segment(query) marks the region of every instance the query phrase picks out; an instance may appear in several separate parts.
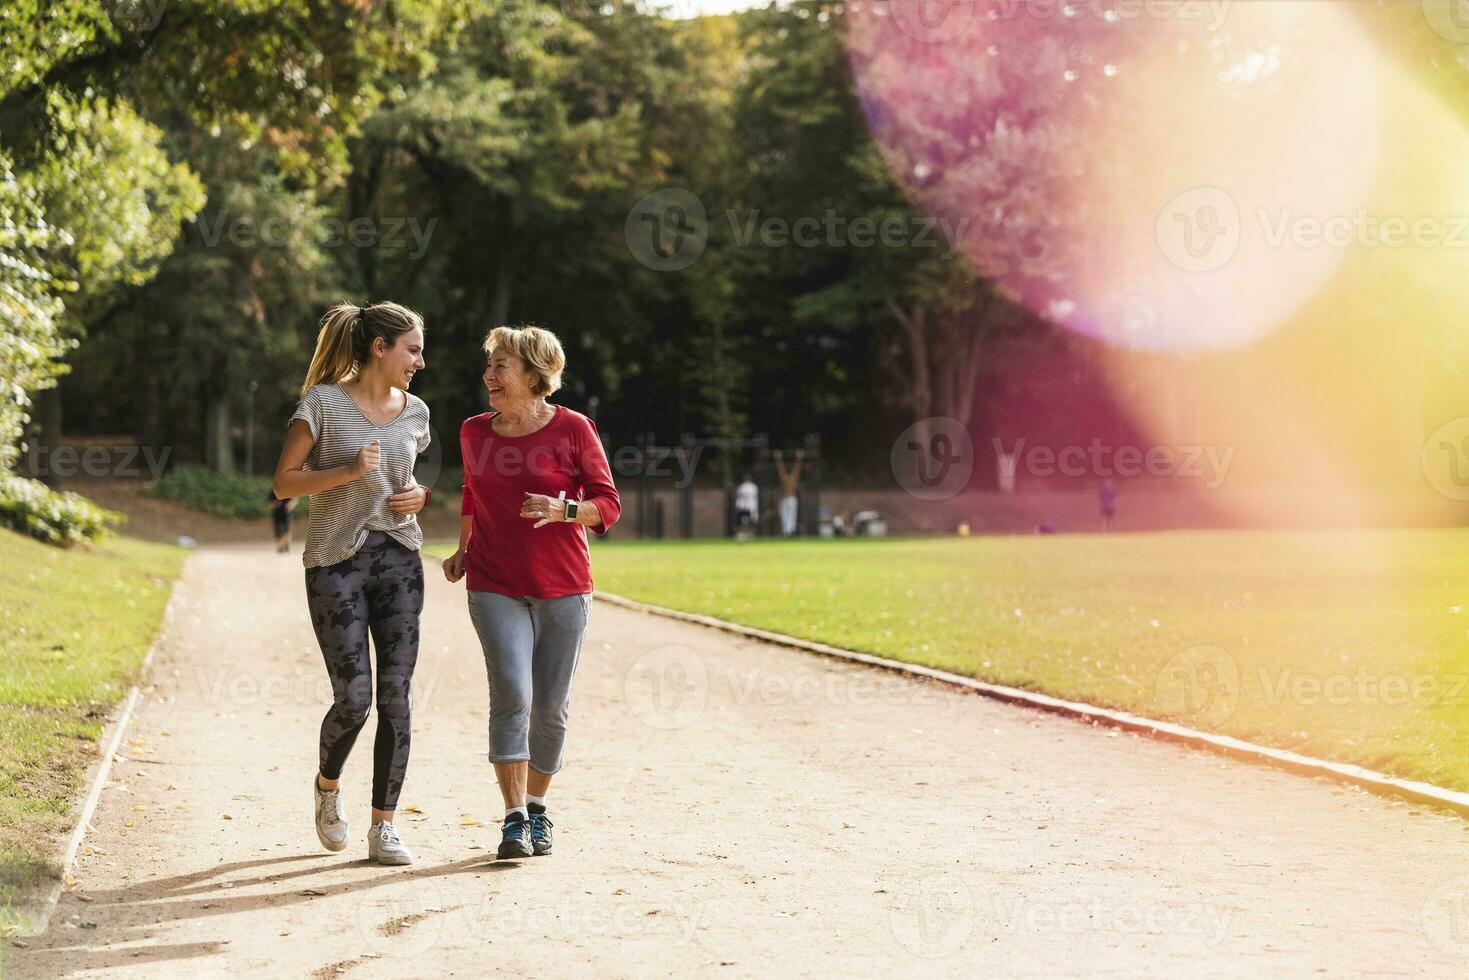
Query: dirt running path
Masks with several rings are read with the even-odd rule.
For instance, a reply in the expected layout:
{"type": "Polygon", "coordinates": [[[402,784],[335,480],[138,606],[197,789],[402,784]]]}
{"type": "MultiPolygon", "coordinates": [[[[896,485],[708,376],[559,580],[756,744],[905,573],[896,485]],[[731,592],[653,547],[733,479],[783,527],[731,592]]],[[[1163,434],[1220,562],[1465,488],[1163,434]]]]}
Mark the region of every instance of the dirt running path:
{"type": "Polygon", "coordinates": [[[421,977],[722,974],[1031,976],[1458,975],[1469,947],[1469,837],[1461,820],[1352,791],[1042,715],[910,680],[602,605],[597,606],[576,687],[567,767],[554,788],[557,854],[520,863],[493,861],[500,807],[486,758],[486,679],[460,590],[431,577],[417,685],[414,752],[399,825],[420,860],[409,872],[364,863],[372,731],[365,732],[344,778],[355,842],[341,855],[320,852],[311,827],[308,788],[328,688],[307,620],[299,564],[256,547],[219,547],[191,555],[158,667],[160,693],[140,713],[50,932],[7,954],[6,975],[421,977]]]}

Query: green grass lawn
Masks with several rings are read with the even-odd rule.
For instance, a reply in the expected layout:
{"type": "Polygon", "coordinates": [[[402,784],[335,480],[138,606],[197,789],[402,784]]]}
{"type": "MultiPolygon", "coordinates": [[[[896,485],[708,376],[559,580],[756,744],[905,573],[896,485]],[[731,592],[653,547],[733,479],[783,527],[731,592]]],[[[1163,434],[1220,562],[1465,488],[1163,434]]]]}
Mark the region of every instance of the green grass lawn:
{"type": "Polygon", "coordinates": [[[0,531],[0,593],[5,596],[0,612],[0,929],[8,917],[7,910],[40,880],[55,873],[53,859],[58,843],[74,824],[73,809],[107,717],[126,692],[154,636],[185,552],[177,548],[117,536],[89,549],[61,550],[11,532],[0,531]]]}
{"type": "Polygon", "coordinates": [[[1006,684],[1132,711],[1460,789],[1469,789],[1469,529],[1342,532],[1192,532],[1127,535],[724,542],[610,542],[593,547],[594,574],[599,590],[1006,684]]]}

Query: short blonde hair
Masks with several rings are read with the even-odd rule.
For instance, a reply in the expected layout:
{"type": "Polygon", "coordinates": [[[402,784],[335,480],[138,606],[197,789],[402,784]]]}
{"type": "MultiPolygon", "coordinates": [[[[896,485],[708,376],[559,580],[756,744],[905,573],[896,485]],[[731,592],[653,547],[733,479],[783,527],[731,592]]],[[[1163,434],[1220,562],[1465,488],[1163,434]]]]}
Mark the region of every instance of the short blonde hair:
{"type": "Polygon", "coordinates": [[[532,325],[518,327],[500,326],[490,331],[482,345],[488,359],[501,350],[519,357],[536,377],[531,386],[532,393],[541,396],[550,396],[562,387],[562,374],[565,367],[565,354],[559,339],[551,331],[532,325]]]}

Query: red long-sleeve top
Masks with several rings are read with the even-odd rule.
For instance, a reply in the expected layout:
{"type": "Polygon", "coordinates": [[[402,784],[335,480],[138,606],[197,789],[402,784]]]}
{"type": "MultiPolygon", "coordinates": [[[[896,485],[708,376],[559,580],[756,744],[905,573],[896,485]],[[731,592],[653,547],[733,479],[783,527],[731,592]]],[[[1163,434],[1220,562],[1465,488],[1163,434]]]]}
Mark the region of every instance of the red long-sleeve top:
{"type": "Polygon", "coordinates": [[[520,597],[553,598],[593,591],[586,525],[557,521],[535,529],[535,520],[519,516],[526,491],[556,497],[564,490],[568,499],[595,503],[603,522],[592,530],[604,535],[620,516],[620,501],[595,424],[583,414],[555,405],[555,415],[547,425],[526,436],[508,437],[496,433],[491,424],[493,412],[468,418],[459,432],[465,470],[461,515],[474,518],[465,562],[468,589],[520,597]]]}

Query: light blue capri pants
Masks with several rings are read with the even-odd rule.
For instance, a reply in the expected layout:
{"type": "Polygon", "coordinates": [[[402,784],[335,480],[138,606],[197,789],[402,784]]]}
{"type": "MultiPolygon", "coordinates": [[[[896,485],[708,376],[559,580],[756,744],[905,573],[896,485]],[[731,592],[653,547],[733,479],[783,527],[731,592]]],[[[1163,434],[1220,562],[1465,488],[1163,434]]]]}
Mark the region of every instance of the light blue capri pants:
{"type": "Polygon", "coordinates": [[[592,595],[588,593],[547,599],[513,597],[490,592],[468,591],[469,612],[483,648],[490,690],[489,759],[494,764],[529,760],[530,767],[550,776],[561,768],[572,683],[588,621],[592,595]]]}

